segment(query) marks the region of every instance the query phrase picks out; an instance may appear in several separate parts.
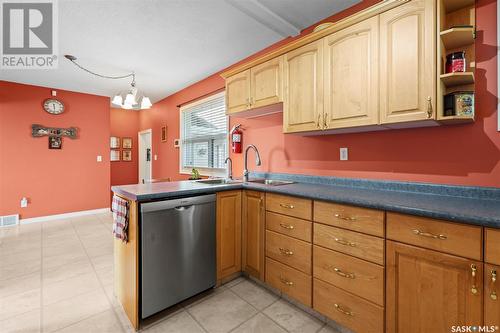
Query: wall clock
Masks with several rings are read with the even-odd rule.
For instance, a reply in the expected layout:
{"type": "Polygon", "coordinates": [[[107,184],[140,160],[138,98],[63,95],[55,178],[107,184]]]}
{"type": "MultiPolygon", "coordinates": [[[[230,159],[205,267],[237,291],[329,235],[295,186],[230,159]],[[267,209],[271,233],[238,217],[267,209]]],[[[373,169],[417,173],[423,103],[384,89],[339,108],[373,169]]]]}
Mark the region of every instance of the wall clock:
{"type": "Polygon", "coordinates": [[[44,110],[49,113],[52,114],[56,115],[60,114],[64,112],[64,104],[60,101],[56,99],[52,98],[51,98],[44,100],[43,106],[44,110]]]}

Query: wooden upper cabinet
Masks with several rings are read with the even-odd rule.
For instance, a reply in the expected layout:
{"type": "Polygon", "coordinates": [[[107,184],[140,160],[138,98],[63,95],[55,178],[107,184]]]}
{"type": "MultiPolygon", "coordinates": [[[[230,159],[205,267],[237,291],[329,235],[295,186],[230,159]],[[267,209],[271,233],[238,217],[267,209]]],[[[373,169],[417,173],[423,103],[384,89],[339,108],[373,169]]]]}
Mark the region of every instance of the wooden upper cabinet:
{"type": "Polygon", "coordinates": [[[265,264],[264,251],[265,223],[265,211],[264,206],[265,198],[265,194],[261,192],[251,191],[243,191],[243,226],[242,239],[243,243],[242,250],[242,269],[249,274],[263,281],[264,279],[264,268],[265,264]]]}
{"type": "Polygon", "coordinates": [[[379,92],[378,88],[379,54],[378,48],[379,44],[378,36],[379,30],[378,22],[379,18],[375,16],[324,38],[325,65],[325,106],[323,129],[329,129],[379,124],[378,105],[379,92]]]}
{"type": "Polygon", "coordinates": [[[319,40],[289,52],[284,55],[284,86],[285,88],[283,114],[284,118],[283,131],[288,133],[319,130],[322,123],[323,109],[323,40],[319,40]]]}
{"type": "Polygon", "coordinates": [[[483,264],[480,262],[399,243],[387,241],[386,310],[386,333],[410,333],[449,332],[452,326],[473,325],[483,325],[483,264]]]}
{"type": "Polygon", "coordinates": [[[282,101],[282,74],[283,70],[282,61],[283,57],[278,57],[251,68],[250,73],[250,108],[257,108],[277,103],[282,101]]]}
{"type": "Polygon", "coordinates": [[[380,14],[380,123],[393,123],[414,121],[430,119],[435,119],[436,74],[435,41],[436,37],[435,0],[415,0],[380,14]]]}
{"type": "Polygon", "coordinates": [[[242,194],[240,190],[235,191],[227,191],[217,193],[217,204],[216,213],[217,217],[216,221],[217,225],[216,229],[217,257],[217,280],[220,281],[241,271],[241,231],[242,203],[242,194]]]}
{"type": "Polygon", "coordinates": [[[236,74],[226,79],[226,111],[228,114],[240,112],[248,109],[250,104],[249,96],[250,92],[250,70],[246,70],[246,71],[236,74]]]}

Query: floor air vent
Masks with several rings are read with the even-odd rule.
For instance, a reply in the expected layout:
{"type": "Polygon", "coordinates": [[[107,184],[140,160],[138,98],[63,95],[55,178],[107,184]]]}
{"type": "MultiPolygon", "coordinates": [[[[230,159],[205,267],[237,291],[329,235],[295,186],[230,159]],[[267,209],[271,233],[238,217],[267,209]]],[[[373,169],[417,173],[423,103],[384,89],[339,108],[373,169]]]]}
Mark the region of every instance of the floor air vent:
{"type": "Polygon", "coordinates": [[[0,216],[0,227],[12,226],[15,225],[19,224],[19,215],[17,214],[14,215],[0,216]]]}

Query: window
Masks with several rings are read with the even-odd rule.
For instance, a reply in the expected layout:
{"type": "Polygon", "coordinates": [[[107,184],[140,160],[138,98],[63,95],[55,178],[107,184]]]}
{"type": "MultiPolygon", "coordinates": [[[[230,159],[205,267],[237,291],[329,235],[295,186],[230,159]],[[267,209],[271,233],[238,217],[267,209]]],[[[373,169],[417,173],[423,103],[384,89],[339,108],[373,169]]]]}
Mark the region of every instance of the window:
{"type": "Polygon", "coordinates": [[[201,175],[216,176],[224,176],[226,173],[226,167],[224,162],[228,152],[227,134],[228,130],[228,118],[225,113],[225,98],[224,91],[199,101],[180,107],[180,113],[181,144],[180,169],[180,173],[190,173],[193,168],[199,169],[201,175]]]}

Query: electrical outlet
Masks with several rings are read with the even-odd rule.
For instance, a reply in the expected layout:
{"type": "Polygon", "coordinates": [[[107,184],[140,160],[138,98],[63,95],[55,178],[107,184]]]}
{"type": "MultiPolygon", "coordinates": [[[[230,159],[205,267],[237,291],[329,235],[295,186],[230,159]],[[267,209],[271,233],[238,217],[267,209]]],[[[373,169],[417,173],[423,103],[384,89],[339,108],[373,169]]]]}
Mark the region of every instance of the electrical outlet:
{"type": "Polygon", "coordinates": [[[340,159],[341,161],[345,161],[348,160],[348,148],[340,148],[340,159]]]}
{"type": "Polygon", "coordinates": [[[97,157],[97,162],[102,162],[102,157],[103,156],[99,155],[97,157]]]}
{"type": "Polygon", "coordinates": [[[155,153],[154,158],[155,162],[156,161],[158,157],[155,153]]]}
{"type": "Polygon", "coordinates": [[[20,208],[26,208],[28,205],[28,201],[26,197],[23,197],[21,200],[20,206],[22,207],[20,208]]]}

